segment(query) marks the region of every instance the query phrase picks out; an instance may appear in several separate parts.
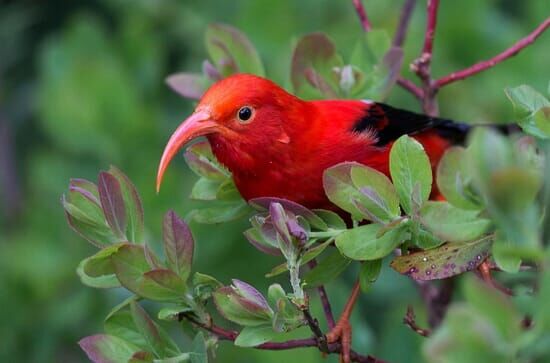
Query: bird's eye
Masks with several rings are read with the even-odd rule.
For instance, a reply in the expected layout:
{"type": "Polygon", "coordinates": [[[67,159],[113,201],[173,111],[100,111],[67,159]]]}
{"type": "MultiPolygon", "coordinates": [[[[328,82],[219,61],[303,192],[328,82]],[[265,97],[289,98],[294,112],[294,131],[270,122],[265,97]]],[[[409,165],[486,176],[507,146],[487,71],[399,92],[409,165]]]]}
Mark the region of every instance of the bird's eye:
{"type": "Polygon", "coordinates": [[[253,113],[252,108],[248,106],[244,106],[239,109],[238,114],[239,121],[244,122],[249,121],[251,118],[253,113]]]}

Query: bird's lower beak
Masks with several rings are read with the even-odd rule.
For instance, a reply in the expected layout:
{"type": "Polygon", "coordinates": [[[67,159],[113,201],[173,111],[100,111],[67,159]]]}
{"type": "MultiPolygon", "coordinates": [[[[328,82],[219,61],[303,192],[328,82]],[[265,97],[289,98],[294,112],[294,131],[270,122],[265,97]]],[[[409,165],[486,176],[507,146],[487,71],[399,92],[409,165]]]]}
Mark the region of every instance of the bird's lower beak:
{"type": "Polygon", "coordinates": [[[156,185],[157,193],[160,189],[160,187],[164,173],[170,162],[175,155],[186,143],[195,138],[219,131],[220,127],[218,123],[214,122],[209,112],[203,110],[199,110],[195,112],[182,123],[171,136],[164,150],[158,169],[156,185]]]}

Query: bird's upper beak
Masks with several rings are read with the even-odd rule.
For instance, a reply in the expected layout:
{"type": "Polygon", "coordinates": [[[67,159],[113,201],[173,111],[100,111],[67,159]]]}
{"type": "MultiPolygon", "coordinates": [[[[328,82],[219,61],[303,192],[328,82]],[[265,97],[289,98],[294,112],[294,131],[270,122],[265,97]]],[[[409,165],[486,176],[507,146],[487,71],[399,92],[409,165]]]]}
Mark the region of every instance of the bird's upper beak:
{"type": "Polygon", "coordinates": [[[157,193],[160,189],[160,187],[164,173],[170,162],[175,155],[186,143],[195,138],[220,131],[220,126],[217,122],[213,121],[210,113],[205,110],[197,110],[182,123],[171,136],[164,150],[158,169],[156,185],[157,193]]]}

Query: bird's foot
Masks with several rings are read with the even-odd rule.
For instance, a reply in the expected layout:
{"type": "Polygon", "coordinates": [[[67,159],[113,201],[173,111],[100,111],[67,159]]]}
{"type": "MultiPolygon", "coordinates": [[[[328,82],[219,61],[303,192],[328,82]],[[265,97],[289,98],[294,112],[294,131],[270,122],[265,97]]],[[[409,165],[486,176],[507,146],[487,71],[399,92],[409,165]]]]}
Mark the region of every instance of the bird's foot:
{"type": "Polygon", "coordinates": [[[352,333],[350,321],[350,317],[355,303],[360,291],[360,285],[358,280],[354,286],[351,294],[347,302],[340,318],[337,323],[326,336],[328,344],[339,342],[341,344],[340,361],[342,363],[351,363],[351,341],[352,333]]]}
{"type": "Polygon", "coordinates": [[[350,363],[351,339],[352,334],[351,325],[349,321],[349,317],[342,316],[338,322],[335,326],[326,336],[328,344],[335,343],[339,342],[341,344],[340,361],[342,363],[350,363]]]}

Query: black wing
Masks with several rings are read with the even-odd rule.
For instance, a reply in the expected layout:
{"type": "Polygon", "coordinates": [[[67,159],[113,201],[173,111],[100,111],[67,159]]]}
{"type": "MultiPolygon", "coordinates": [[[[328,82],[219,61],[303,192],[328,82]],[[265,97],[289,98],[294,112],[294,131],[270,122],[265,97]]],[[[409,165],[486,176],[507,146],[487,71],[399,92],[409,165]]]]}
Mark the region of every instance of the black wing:
{"type": "Polygon", "coordinates": [[[435,130],[442,138],[448,139],[454,143],[463,143],[470,128],[469,125],[455,122],[451,120],[439,118],[400,109],[381,103],[370,103],[366,105],[364,117],[357,121],[352,130],[354,132],[360,133],[366,131],[372,131],[376,132],[377,140],[376,146],[382,146],[406,134],[413,135],[417,133],[431,129],[435,130]]]}

